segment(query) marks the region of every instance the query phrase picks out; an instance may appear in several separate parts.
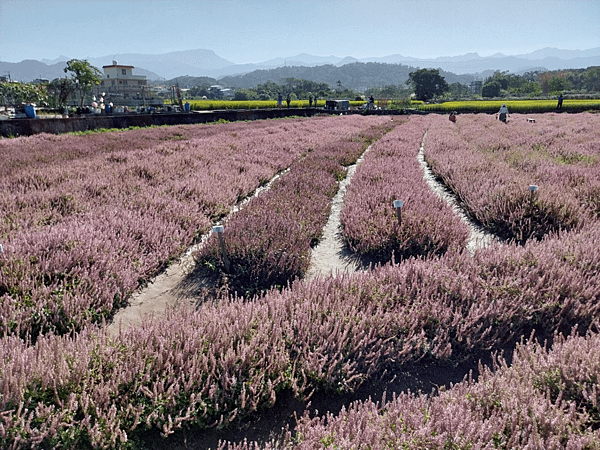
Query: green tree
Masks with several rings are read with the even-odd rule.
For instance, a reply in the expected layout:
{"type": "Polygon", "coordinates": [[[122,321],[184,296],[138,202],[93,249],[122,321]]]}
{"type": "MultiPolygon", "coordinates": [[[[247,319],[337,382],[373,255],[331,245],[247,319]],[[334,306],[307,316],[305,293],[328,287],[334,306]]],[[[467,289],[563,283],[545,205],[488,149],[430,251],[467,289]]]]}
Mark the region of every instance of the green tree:
{"type": "Polygon", "coordinates": [[[386,86],[379,87],[369,88],[365,90],[365,94],[367,97],[372,96],[376,98],[403,99],[410,96],[411,91],[405,87],[401,85],[384,85],[386,86]]]}
{"type": "Polygon", "coordinates": [[[441,95],[450,90],[448,83],[445,80],[439,73],[439,69],[419,69],[419,70],[409,73],[409,78],[405,83],[412,85],[417,99],[420,100],[426,101],[441,95]]]}
{"type": "Polygon", "coordinates": [[[250,90],[248,89],[236,89],[234,95],[233,100],[238,101],[245,101],[253,99],[255,94],[250,90]]]}
{"type": "Polygon", "coordinates": [[[93,87],[101,82],[102,78],[102,75],[99,69],[92,65],[86,60],[71,59],[66,64],[68,65],[64,68],[64,72],[71,75],[74,79],[76,88],[80,93],[81,97],[81,102],[80,106],[83,106],[85,96],[89,93],[91,93],[93,87]]]}
{"type": "Polygon", "coordinates": [[[34,103],[38,105],[42,105],[47,104],[48,95],[47,94],[46,86],[41,84],[29,83],[0,82],[0,98],[5,105],[19,106],[23,103],[34,103]]]}
{"type": "Polygon", "coordinates": [[[592,67],[588,67],[585,71],[583,77],[583,85],[584,89],[588,92],[600,92],[600,66],[594,66],[592,67]]]}
{"type": "Polygon", "coordinates": [[[67,103],[68,98],[71,93],[74,92],[75,88],[73,80],[66,78],[57,78],[50,82],[47,87],[48,95],[48,100],[51,107],[64,107],[67,103]]]}
{"type": "Polygon", "coordinates": [[[472,96],[472,93],[469,87],[469,86],[456,82],[454,83],[450,84],[450,94],[452,98],[458,99],[472,96]]]}
{"type": "Polygon", "coordinates": [[[506,70],[505,72],[495,71],[492,76],[485,79],[483,84],[485,85],[494,81],[499,83],[501,89],[508,90],[512,77],[506,70]]]}
{"type": "Polygon", "coordinates": [[[501,90],[501,86],[500,82],[496,80],[492,80],[485,83],[482,87],[482,97],[490,98],[495,97],[499,97],[500,95],[501,90]]]}
{"type": "Polygon", "coordinates": [[[539,95],[543,92],[540,84],[534,81],[525,81],[521,86],[513,90],[514,93],[521,95],[526,95],[533,96],[539,95]]]}
{"type": "Polygon", "coordinates": [[[559,74],[549,80],[549,85],[548,83],[549,90],[551,94],[557,94],[561,92],[569,90],[572,88],[572,84],[568,78],[566,74],[559,74]]]}

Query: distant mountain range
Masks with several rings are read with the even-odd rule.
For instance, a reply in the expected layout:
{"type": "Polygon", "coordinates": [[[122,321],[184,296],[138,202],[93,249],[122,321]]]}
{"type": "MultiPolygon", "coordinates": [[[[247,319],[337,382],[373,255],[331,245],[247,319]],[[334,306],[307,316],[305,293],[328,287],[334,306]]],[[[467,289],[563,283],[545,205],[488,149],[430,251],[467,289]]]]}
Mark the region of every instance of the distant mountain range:
{"type": "MultiPolygon", "coordinates": [[[[86,59],[93,65],[100,68],[105,65],[110,65],[114,59],[122,64],[135,66],[134,74],[145,75],[150,81],[163,79],[167,80],[185,76],[202,77],[211,77],[218,80],[235,75],[243,75],[259,70],[266,70],[296,66],[311,67],[329,65],[340,67],[354,63],[379,63],[405,65],[414,68],[436,68],[459,75],[469,74],[475,77],[481,73],[497,70],[521,73],[532,70],[554,70],[600,66],[600,47],[586,50],[568,50],[552,48],[545,48],[526,54],[508,56],[501,54],[483,57],[476,53],[427,59],[408,57],[396,54],[383,57],[362,58],[329,56],[316,56],[303,53],[296,56],[277,58],[254,64],[237,64],[220,57],[210,50],[203,49],[180,51],[161,54],[143,54],[135,53],[111,55],[99,58],[78,58],[86,59]]],[[[62,56],[54,60],[25,60],[18,63],[0,62],[0,74],[5,75],[9,72],[11,79],[28,82],[38,78],[52,79],[65,76],[64,70],[65,64],[69,57],[62,56]]]]}

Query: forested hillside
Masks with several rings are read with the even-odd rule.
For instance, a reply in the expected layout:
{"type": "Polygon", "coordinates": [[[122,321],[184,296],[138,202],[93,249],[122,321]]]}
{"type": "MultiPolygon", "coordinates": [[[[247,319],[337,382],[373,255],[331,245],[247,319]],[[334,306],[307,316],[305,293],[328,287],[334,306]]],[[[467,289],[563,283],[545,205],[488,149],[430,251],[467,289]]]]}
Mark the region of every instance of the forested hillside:
{"type": "MultiPolygon", "coordinates": [[[[338,67],[333,65],[325,65],[313,67],[297,66],[289,66],[266,70],[259,70],[241,75],[224,77],[218,80],[221,85],[236,88],[250,88],[271,81],[278,83],[289,78],[294,78],[329,84],[331,86],[337,86],[339,81],[344,88],[363,91],[371,87],[379,86],[404,84],[409,77],[409,73],[414,71],[418,68],[400,64],[368,63],[357,62],[338,67]]],[[[457,82],[467,84],[476,79],[475,75],[458,75],[440,70],[441,74],[449,84],[457,82]]]]}

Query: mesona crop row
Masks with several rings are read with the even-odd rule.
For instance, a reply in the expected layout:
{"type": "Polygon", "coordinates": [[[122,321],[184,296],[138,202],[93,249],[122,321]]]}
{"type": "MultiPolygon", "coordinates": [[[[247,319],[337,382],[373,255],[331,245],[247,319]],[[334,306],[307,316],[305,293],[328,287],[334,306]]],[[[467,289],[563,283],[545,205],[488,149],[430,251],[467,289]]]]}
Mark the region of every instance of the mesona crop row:
{"type": "Polygon", "coordinates": [[[197,264],[207,266],[226,273],[227,289],[247,297],[266,289],[285,286],[296,278],[302,278],[309,268],[311,247],[319,243],[331,209],[331,202],[338,189],[338,184],[346,175],[346,166],[353,164],[371,143],[390,131],[399,122],[365,120],[363,130],[316,147],[304,157],[294,162],[287,173],[278,178],[267,192],[253,199],[240,211],[224,224],[224,231],[219,238],[214,232],[207,242],[196,254],[197,264]],[[224,244],[225,256],[220,246],[224,244]]]}
{"type": "Polygon", "coordinates": [[[343,237],[350,248],[358,254],[383,262],[389,262],[394,256],[397,261],[413,256],[420,257],[445,253],[450,250],[457,251],[465,247],[469,232],[468,227],[454,214],[449,205],[432,191],[424,179],[423,170],[417,159],[421,143],[429,124],[429,118],[417,116],[376,142],[359,166],[348,189],[340,217],[343,237]],[[401,200],[400,219],[393,203],[397,200],[401,200]]]}
{"type": "Polygon", "coordinates": [[[600,335],[595,333],[585,337],[556,338],[551,351],[535,342],[518,345],[510,366],[500,357],[494,371],[484,367],[477,381],[469,379],[432,397],[422,393],[403,393],[377,402],[372,400],[352,403],[337,416],[329,413],[322,417],[310,417],[306,413],[299,421],[293,438],[290,432],[278,442],[261,444],[249,442],[231,445],[221,444],[220,449],[240,450],[281,448],[285,449],[348,448],[382,450],[391,448],[418,449],[467,448],[471,449],[526,448],[561,449],[591,449],[600,447],[600,433],[598,429],[598,384],[600,365],[597,349],[600,344],[600,335]]]}
{"type": "Polygon", "coordinates": [[[591,114],[566,115],[556,114],[537,115],[535,122],[528,122],[526,116],[514,115],[508,125],[485,115],[462,116],[456,124],[436,116],[425,140],[425,158],[433,171],[458,198],[469,215],[487,229],[503,238],[523,242],[531,238],[539,239],[548,234],[580,227],[595,219],[600,211],[600,133],[597,126],[597,115],[591,114]],[[535,186],[537,190],[532,193],[529,186],[535,186]]]}

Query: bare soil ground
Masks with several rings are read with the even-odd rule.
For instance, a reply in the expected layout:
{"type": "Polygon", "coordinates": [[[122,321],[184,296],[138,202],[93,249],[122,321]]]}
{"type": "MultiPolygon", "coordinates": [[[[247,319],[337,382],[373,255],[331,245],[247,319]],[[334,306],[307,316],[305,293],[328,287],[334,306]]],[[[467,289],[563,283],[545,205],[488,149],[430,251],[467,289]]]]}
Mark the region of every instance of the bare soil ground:
{"type": "MultiPolygon", "coordinates": [[[[297,418],[306,413],[312,415],[338,412],[352,402],[369,398],[380,401],[385,391],[388,399],[395,393],[410,391],[414,392],[433,393],[439,389],[447,388],[469,376],[477,378],[479,361],[489,366],[492,362],[490,354],[474,355],[456,365],[430,361],[424,361],[399,368],[393,373],[386,372],[373,377],[354,393],[343,395],[319,392],[307,401],[294,398],[291,392],[280,392],[274,407],[249,419],[244,419],[221,430],[191,430],[179,431],[165,439],[157,431],[144,435],[144,447],[151,449],[184,449],[217,448],[220,442],[275,442],[288,430],[293,431],[297,418]]],[[[223,294],[217,287],[219,274],[195,266],[193,255],[196,248],[191,248],[183,257],[132,297],[129,306],[118,312],[113,321],[108,327],[111,333],[118,333],[119,328],[139,325],[145,315],[163,315],[168,307],[184,304],[192,307],[208,298],[215,298],[223,294]]],[[[340,216],[346,189],[362,159],[348,169],[348,175],[340,184],[338,193],[333,200],[332,210],[319,245],[313,249],[310,268],[306,278],[325,277],[343,273],[348,274],[365,269],[365,262],[356,257],[343,243],[340,233],[340,216]]],[[[471,252],[480,247],[489,245],[495,238],[471,222],[454,197],[436,178],[427,165],[423,156],[424,136],[418,157],[424,171],[424,177],[433,191],[446,200],[471,229],[471,237],[467,248],[471,252]]]]}

